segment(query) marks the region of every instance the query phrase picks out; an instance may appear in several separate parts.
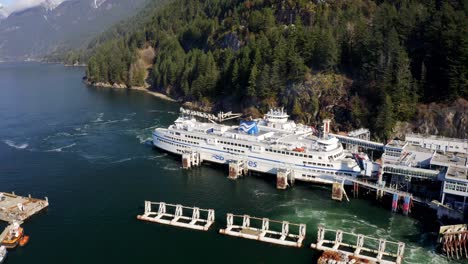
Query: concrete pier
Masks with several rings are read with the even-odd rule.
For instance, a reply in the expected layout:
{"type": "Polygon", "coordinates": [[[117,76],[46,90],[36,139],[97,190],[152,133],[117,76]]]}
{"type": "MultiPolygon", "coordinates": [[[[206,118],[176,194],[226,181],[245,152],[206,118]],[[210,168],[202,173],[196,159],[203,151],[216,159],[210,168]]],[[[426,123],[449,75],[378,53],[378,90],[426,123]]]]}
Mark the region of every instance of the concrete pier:
{"type": "Polygon", "coordinates": [[[22,222],[24,221],[45,208],[49,205],[47,196],[44,200],[32,198],[31,196],[25,197],[19,196],[13,193],[0,192],[0,220],[11,223],[14,222],[22,222]]]}
{"type": "Polygon", "coordinates": [[[189,207],[180,205],[168,204],[161,202],[157,202],[145,201],[145,210],[143,215],[138,215],[137,219],[145,221],[153,222],[187,228],[199,230],[207,231],[214,222],[215,218],[215,211],[212,209],[203,209],[196,207],[189,207]],[[191,216],[184,216],[184,211],[191,213],[191,216]],[[152,211],[153,206],[158,206],[158,211],[152,211]]]}
{"type": "Polygon", "coordinates": [[[306,224],[296,224],[285,221],[277,221],[266,218],[262,218],[252,217],[248,215],[241,215],[227,214],[227,228],[218,230],[221,234],[261,241],[280,245],[296,247],[301,247],[306,233],[306,224]],[[274,231],[270,225],[270,223],[281,226],[281,231],[274,231]],[[291,226],[297,228],[297,234],[293,234],[290,230],[291,226]],[[258,227],[251,226],[251,220],[254,220],[254,223],[258,225],[258,227]],[[242,224],[234,222],[239,222],[242,220],[242,224]]]}
{"type": "Polygon", "coordinates": [[[201,164],[200,154],[197,152],[190,152],[182,154],[182,167],[185,169],[189,169],[196,166],[200,166],[201,164]]]}
{"type": "Polygon", "coordinates": [[[236,179],[247,174],[248,172],[248,167],[246,163],[242,160],[232,160],[230,161],[229,162],[229,171],[228,178],[231,179],[236,179]]]}
{"type": "Polygon", "coordinates": [[[277,189],[281,189],[282,190],[286,189],[289,185],[289,179],[293,179],[294,178],[292,174],[293,173],[291,169],[282,168],[278,168],[280,169],[277,169],[277,189]]]}
{"type": "Polygon", "coordinates": [[[334,252],[348,257],[346,258],[350,260],[356,258],[377,263],[388,264],[401,264],[402,262],[405,248],[405,244],[401,242],[393,242],[357,234],[346,232],[339,230],[326,229],[322,226],[318,227],[317,244],[311,244],[311,248],[328,252],[334,252]],[[345,236],[348,239],[344,239],[345,236]]]}

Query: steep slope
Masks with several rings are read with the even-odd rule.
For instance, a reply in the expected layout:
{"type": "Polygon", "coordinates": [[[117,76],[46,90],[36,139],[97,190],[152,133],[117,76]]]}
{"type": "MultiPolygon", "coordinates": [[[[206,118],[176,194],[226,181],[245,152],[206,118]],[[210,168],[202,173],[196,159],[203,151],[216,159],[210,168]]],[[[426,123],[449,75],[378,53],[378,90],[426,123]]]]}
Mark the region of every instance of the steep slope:
{"type": "Polygon", "coordinates": [[[439,1],[435,0],[383,1],[362,0],[356,1],[305,1],[301,0],[279,1],[262,0],[252,1],[207,0],[202,1],[176,0],[161,10],[152,12],[150,21],[134,33],[112,39],[98,47],[89,61],[87,71],[88,81],[125,84],[130,87],[142,82],[130,76],[129,72],[135,62],[137,50],[148,44],[156,49],[156,56],[151,74],[152,88],[179,99],[220,109],[261,112],[273,105],[284,105],[295,118],[314,125],[326,117],[334,117],[340,128],[345,129],[362,125],[370,127],[381,139],[390,137],[396,123],[410,121],[415,117],[418,103],[442,102],[449,103],[459,97],[468,98],[468,24],[465,1],[439,1]]]}
{"type": "Polygon", "coordinates": [[[69,0],[63,2],[56,7],[53,2],[46,2],[38,6],[10,14],[7,18],[0,22],[0,59],[7,60],[14,60],[39,57],[59,49],[85,47],[91,39],[117,22],[133,15],[145,4],[147,0],[69,0]]]}

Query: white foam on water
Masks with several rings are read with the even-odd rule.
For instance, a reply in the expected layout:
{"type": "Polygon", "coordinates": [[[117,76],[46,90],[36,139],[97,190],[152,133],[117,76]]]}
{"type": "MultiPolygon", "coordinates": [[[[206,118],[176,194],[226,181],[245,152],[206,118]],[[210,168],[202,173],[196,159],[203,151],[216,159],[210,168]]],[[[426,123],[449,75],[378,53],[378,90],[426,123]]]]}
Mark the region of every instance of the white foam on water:
{"type": "Polygon", "coordinates": [[[81,156],[86,159],[89,160],[99,160],[112,158],[110,156],[102,155],[91,155],[93,154],[80,153],[80,157],[81,156]]]}
{"type": "Polygon", "coordinates": [[[115,161],[109,163],[111,164],[120,163],[133,160],[133,158],[124,158],[122,159],[117,160],[115,161]]]}
{"type": "Polygon", "coordinates": [[[76,145],[76,143],[72,143],[72,144],[57,148],[45,151],[48,152],[62,152],[63,148],[64,149],[70,148],[76,145]]]}
{"type": "Polygon", "coordinates": [[[102,122],[103,121],[102,117],[103,119],[104,113],[99,113],[97,118],[93,121],[91,122],[95,123],[102,122]]]}
{"type": "Polygon", "coordinates": [[[126,118],[122,119],[114,120],[107,120],[103,122],[102,121],[104,120],[101,120],[101,122],[95,122],[98,123],[101,125],[110,124],[121,122],[127,122],[131,120],[132,119],[126,118]]]}
{"type": "Polygon", "coordinates": [[[147,156],[146,159],[151,160],[156,160],[160,158],[164,157],[168,155],[167,153],[164,153],[160,155],[151,156],[147,156]]]}
{"type": "Polygon", "coordinates": [[[165,166],[161,168],[167,171],[178,171],[182,168],[179,167],[176,167],[168,165],[165,166]]]}
{"type": "Polygon", "coordinates": [[[46,141],[52,138],[63,137],[74,137],[85,136],[89,134],[87,133],[73,133],[63,132],[59,132],[53,135],[50,135],[44,138],[43,141],[46,141]]]}
{"type": "Polygon", "coordinates": [[[150,137],[146,137],[146,135],[137,135],[136,137],[139,141],[140,144],[145,144],[152,145],[152,138],[150,137]]]}
{"type": "Polygon", "coordinates": [[[4,140],[3,142],[7,145],[16,149],[25,149],[30,145],[27,143],[15,143],[14,141],[10,140],[4,140]]]}
{"type": "Polygon", "coordinates": [[[164,113],[174,115],[178,115],[178,113],[174,111],[168,111],[153,109],[155,110],[148,110],[148,112],[153,113],[164,113]]]}
{"type": "Polygon", "coordinates": [[[280,193],[265,192],[258,190],[254,190],[253,193],[255,197],[261,197],[270,196],[270,197],[274,196],[278,196],[279,194],[280,193]]]}

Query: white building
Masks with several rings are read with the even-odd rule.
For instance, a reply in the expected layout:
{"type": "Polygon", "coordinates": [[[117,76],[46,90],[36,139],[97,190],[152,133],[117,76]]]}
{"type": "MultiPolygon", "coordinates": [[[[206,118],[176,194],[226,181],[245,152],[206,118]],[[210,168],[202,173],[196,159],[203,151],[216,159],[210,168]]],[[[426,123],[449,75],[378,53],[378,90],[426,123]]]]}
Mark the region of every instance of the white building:
{"type": "Polygon", "coordinates": [[[445,137],[429,135],[413,134],[406,134],[406,141],[413,145],[417,145],[428,149],[446,152],[468,153],[468,140],[466,139],[449,138],[445,137]]]}

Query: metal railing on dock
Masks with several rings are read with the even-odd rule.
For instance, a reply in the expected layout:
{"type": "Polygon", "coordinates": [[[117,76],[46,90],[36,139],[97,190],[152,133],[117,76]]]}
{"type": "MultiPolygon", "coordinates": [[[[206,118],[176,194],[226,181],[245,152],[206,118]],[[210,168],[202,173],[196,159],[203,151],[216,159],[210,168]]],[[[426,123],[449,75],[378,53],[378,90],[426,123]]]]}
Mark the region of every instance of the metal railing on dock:
{"type": "Polygon", "coordinates": [[[224,229],[220,229],[220,233],[227,235],[255,240],[288,246],[301,247],[306,234],[306,224],[296,224],[285,221],[277,221],[266,218],[260,218],[247,215],[241,215],[227,214],[227,227],[224,229]],[[270,229],[270,223],[281,225],[281,231],[275,231],[270,229]],[[259,224],[261,223],[261,227],[251,227],[251,220],[253,220],[259,224]],[[296,234],[291,233],[290,226],[296,227],[298,233],[296,234]],[[239,220],[242,219],[242,224],[235,224],[235,219],[239,220]]]}
{"type": "Polygon", "coordinates": [[[172,204],[167,204],[163,202],[157,202],[145,201],[145,210],[143,215],[138,215],[136,219],[147,221],[193,229],[207,231],[214,222],[215,218],[215,211],[212,209],[202,209],[197,207],[193,207],[183,206],[179,204],[176,205],[172,204]],[[184,216],[184,211],[188,211],[191,212],[191,216],[184,216]],[[158,211],[152,211],[153,206],[158,206],[158,211]],[[206,219],[201,217],[206,216],[206,219]]]}
{"type": "Polygon", "coordinates": [[[403,256],[405,248],[405,244],[401,242],[393,242],[382,239],[374,238],[360,234],[356,234],[340,230],[326,229],[322,226],[318,227],[317,244],[311,244],[311,248],[328,252],[335,252],[350,257],[372,261],[384,264],[398,264],[402,263],[403,256]],[[344,236],[348,237],[345,241],[344,236]]]}

